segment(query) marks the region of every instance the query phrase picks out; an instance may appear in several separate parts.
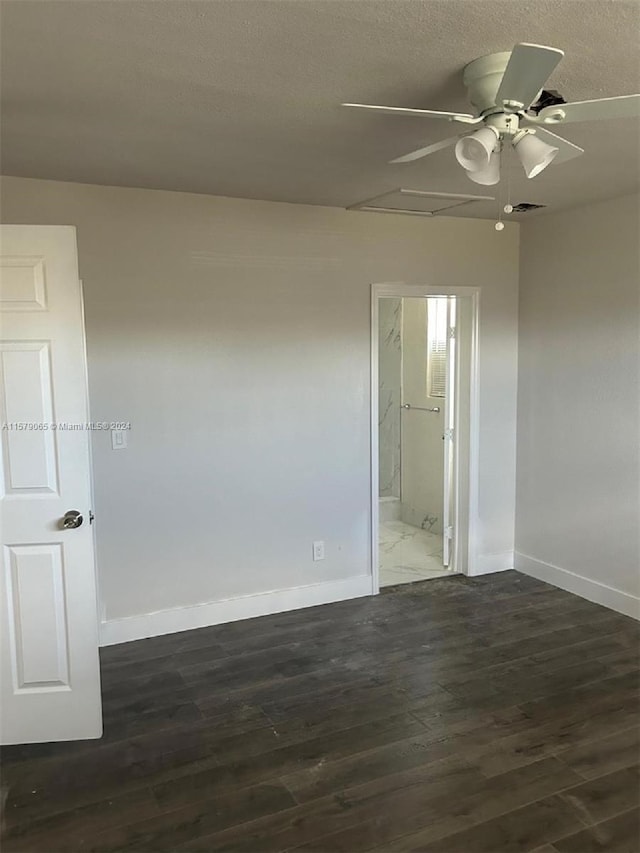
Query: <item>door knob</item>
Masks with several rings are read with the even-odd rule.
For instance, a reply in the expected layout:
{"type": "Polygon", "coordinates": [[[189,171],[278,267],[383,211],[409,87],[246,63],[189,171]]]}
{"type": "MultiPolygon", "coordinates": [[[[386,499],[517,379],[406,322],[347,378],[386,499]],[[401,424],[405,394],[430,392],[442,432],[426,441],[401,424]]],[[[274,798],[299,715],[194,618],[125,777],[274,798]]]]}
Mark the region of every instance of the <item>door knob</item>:
{"type": "Polygon", "coordinates": [[[62,519],[62,529],[74,529],[80,527],[83,522],[83,516],[78,510],[69,510],[64,515],[62,519]]]}

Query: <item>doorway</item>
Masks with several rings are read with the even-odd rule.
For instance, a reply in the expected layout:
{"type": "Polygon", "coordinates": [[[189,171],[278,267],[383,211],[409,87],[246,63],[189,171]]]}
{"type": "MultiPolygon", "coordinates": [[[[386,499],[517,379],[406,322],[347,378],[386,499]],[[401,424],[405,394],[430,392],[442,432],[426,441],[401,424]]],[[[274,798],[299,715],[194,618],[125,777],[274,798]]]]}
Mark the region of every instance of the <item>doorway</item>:
{"type": "Polygon", "coordinates": [[[472,559],[475,481],[472,435],[477,433],[474,377],[478,294],[474,288],[449,290],[422,289],[399,284],[374,286],[372,308],[372,583],[374,593],[382,588],[466,572],[472,559]]]}

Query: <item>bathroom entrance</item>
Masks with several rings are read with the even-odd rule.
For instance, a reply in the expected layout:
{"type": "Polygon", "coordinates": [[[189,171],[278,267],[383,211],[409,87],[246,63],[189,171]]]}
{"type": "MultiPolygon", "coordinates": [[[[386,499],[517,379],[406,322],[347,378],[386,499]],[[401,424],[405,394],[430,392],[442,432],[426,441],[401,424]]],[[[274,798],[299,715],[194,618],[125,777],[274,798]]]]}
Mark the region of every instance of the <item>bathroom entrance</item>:
{"type": "Polygon", "coordinates": [[[377,530],[373,548],[378,588],[421,581],[467,570],[469,538],[469,447],[471,412],[471,357],[476,298],[448,292],[407,296],[401,285],[388,285],[403,290],[399,295],[374,295],[375,387],[371,397],[377,397],[377,456],[372,460],[377,469],[377,507],[372,508],[373,528],[377,530]]]}

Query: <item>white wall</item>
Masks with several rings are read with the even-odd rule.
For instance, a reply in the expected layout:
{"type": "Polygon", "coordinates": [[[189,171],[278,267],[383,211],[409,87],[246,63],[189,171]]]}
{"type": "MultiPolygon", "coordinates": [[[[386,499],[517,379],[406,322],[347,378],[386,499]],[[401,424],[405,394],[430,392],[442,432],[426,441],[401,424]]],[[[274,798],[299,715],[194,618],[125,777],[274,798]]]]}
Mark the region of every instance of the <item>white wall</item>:
{"type": "MultiPolygon", "coordinates": [[[[104,617],[109,620],[319,583],[328,583],[325,599],[367,590],[370,567],[369,466],[370,285],[385,281],[482,287],[480,314],[480,571],[507,567],[512,560],[514,520],[518,254],[518,225],[510,225],[500,234],[486,221],[365,214],[335,209],[5,177],[2,182],[2,217],[4,222],[77,225],[80,269],[84,284],[91,407],[94,420],[131,420],[128,450],[113,452],[107,434],[93,435],[98,566],[104,617]],[[311,542],[321,538],[327,543],[324,563],[311,561],[311,542]]],[[[227,603],[171,623],[174,628],[251,612],[227,603]]],[[[108,641],[144,634],[145,620],[126,621],[107,633],[108,641]]],[[[310,600],[289,595],[263,607],[310,600]]],[[[149,622],[148,631],[168,630],[169,620],[149,622]]]]}
{"type": "Polygon", "coordinates": [[[630,196],[531,220],[522,227],[521,264],[517,485],[516,567],[626,613],[638,615],[640,588],[639,525],[640,514],[639,345],[640,267],[638,245],[640,229],[638,196],[630,196]]]}

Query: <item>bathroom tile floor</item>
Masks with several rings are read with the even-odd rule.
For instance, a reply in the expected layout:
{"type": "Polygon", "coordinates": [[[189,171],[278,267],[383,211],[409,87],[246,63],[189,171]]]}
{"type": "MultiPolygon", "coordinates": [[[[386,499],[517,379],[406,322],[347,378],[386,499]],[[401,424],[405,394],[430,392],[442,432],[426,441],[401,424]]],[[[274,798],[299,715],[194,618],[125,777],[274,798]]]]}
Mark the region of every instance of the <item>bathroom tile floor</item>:
{"type": "Polygon", "coordinates": [[[429,532],[397,520],[380,522],[379,534],[380,586],[384,587],[445,576],[452,574],[442,564],[442,535],[429,532]]]}

